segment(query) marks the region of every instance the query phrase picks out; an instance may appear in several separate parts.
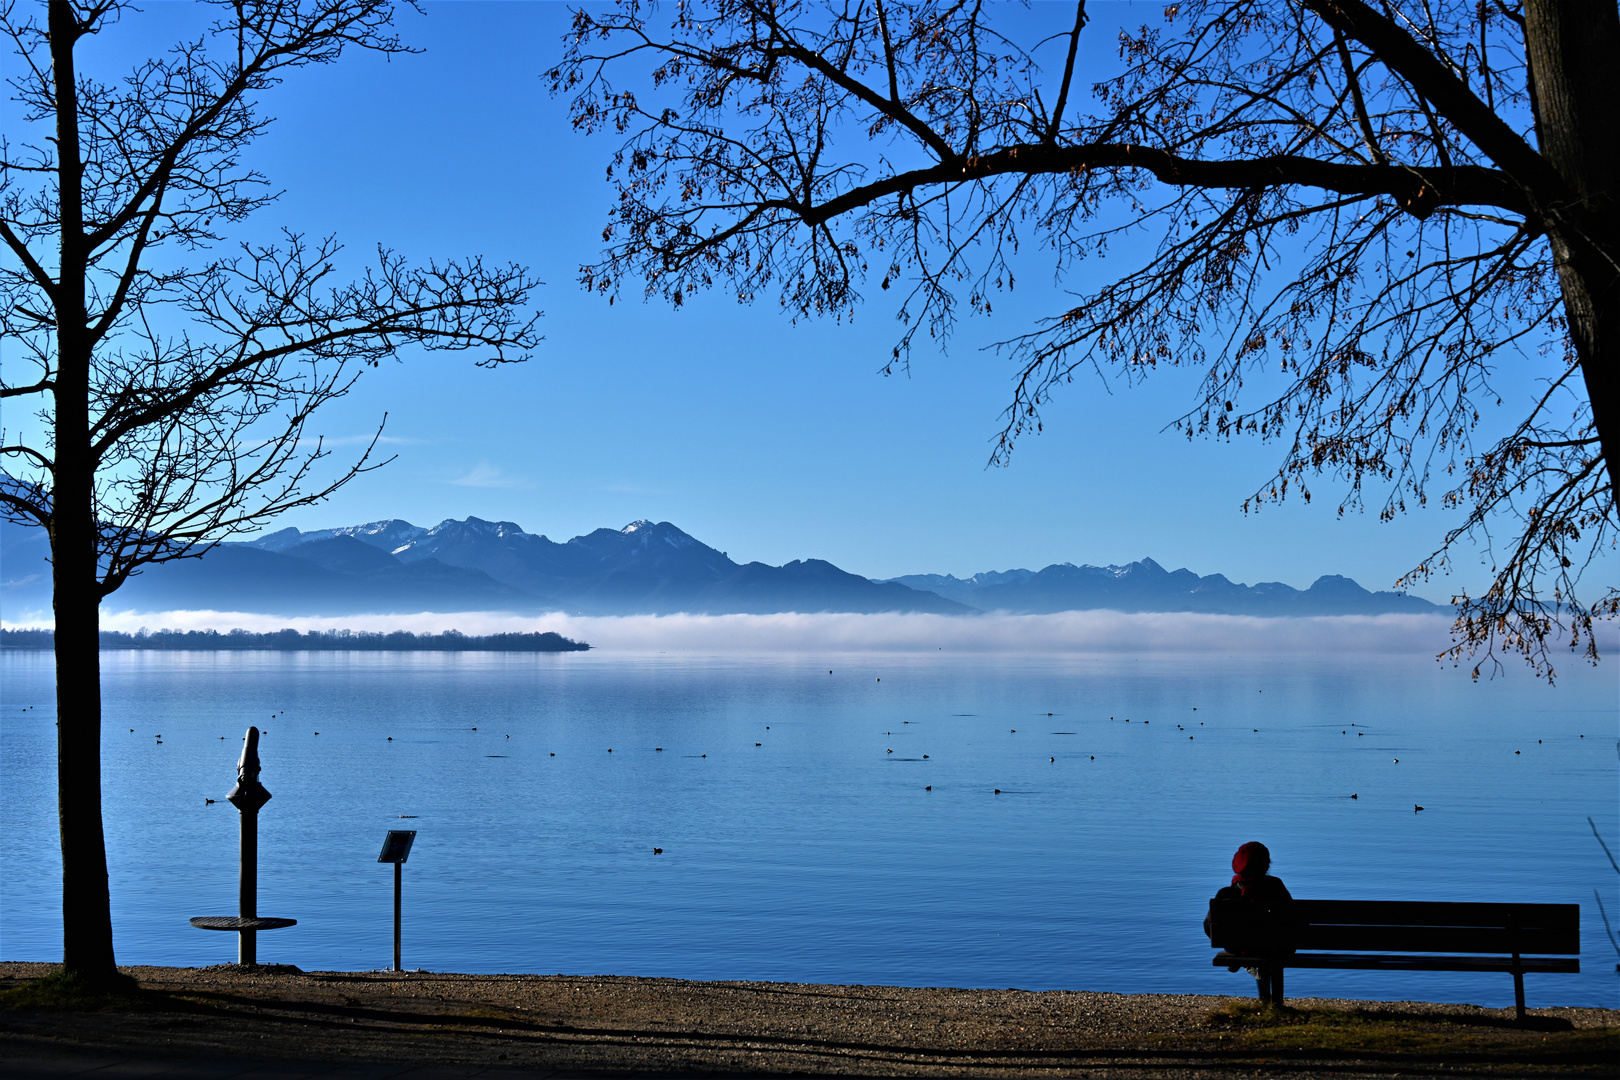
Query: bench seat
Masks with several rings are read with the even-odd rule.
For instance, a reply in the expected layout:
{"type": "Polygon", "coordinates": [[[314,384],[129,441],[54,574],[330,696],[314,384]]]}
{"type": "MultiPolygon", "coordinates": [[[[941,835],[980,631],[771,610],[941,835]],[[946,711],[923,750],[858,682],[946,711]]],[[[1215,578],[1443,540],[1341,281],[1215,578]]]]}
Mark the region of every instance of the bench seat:
{"type": "MultiPolygon", "coordinates": [[[[1335,953],[1296,953],[1286,958],[1285,966],[1295,968],[1430,971],[1481,971],[1504,972],[1579,973],[1579,960],[1548,957],[1525,957],[1515,961],[1510,957],[1489,957],[1351,954],[1335,953]]],[[[1214,965],[1220,967],[1240,967],[1256,965],[1257,957],[1222,952],[1214,958],[1214,965]]]]}

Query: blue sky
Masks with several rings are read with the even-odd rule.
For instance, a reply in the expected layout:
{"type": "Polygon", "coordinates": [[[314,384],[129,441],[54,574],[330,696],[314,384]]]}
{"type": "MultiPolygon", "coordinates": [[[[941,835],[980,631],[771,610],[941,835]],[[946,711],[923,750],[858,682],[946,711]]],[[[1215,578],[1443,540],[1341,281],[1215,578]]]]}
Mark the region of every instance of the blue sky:
{"type": "MultiPolygon", "coordinates": [[[[284,225],[313,234],[336,233],[358,261],[380,241],[417,258],[471,254],[529,264],[543,281],[544,345],[529,364],[485,372],[456,357],[411,355],[364,377],[353,396],[324,413],[316,428],[339,443],[360,437],[386,412],[394,464],[355,482],[327,504],[289,514],[282,523],[308,529],[396,516],[424,525],[469,515],[510,520],[556,539],[641,518],[671,521],[740,561],[821,557],[864,576],[973,572],[1062,561],[1108,563],[1150,556],[1169,567],[1305,586],[1322,573],[1344,573],[1380,589],[1431,551],[1454,518],[1432,509],[1379,525],[1375,511],[1338,520],[1331,484],[1314,484],[1318,500],[1242,515],[1240,502],[1271,475],[1281,450],[1258,443],[1190,442],[1164,427],[1192,403],[1196,372],[1160,372],[1139,388],[1076,384],[1049,409],[1044,434],[1024,440],[1008,468],[985,468],[1009,385],[1010,364],[985,348],[1062,305],[1065,287],[1034,261],[1013,301],[962,325],[948,352],[917,351],[909,377],[876,373],[899,333],[890,294],[877,293],[851,323],[792,323],[768,301],[749,309],[709,294],[674,312],[660,302],[608,304],[578,289],[577,266],[596,257],[611,192],[603,177],[612,141],[573,133],[562,102],[549,98],[541,73],[558,58],[569,9],[562,3],[430,3],[425,16],[402,12],[401,32],[425,53],[386,61],[356,54],[330,68],[299,72],[261,103],[277,121],[249,157],[286,195],[252,225],[260,236],[284,225]]],[[[82,62],[111,78],[139,51],[164,46],[196,8],[157,2],[93,44],[82,62]]],[[[1107,22],[1158,15],[1158,6],[1100,5],[1091,34],[1101,56],[1113,54],[1107,22]]],[[[1442,600],[1461,582],[1477,588],[1486,576],[1466,551],[1455,575],[1415,591],[1442,600]]],[[[1107,260],[1083,263],[1084,273],[1108,272],[1107,260]]]]}

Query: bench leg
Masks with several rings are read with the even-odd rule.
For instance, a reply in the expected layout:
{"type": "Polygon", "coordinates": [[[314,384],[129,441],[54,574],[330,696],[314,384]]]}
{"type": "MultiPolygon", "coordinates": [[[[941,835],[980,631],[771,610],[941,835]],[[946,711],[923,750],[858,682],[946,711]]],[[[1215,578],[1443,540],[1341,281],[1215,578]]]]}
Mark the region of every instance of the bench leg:
{"type": "Polygon", "coordinates": [[[1284,974],[1285,968],[1283,964],[1279,963],[1271,968],[1272,976],[1271,982],[1272,1004],[1279,1009],[1284,1006],[1284,974]]]}
{"type": "Polygon", "coordinates": [[[1522,1023],[1526,1018],[1526,1012],[1523,974],[1522,970],[1514,969],[1513,974],[1515,987],[1516,1009],[1516,1019],[1522,1023]]]}

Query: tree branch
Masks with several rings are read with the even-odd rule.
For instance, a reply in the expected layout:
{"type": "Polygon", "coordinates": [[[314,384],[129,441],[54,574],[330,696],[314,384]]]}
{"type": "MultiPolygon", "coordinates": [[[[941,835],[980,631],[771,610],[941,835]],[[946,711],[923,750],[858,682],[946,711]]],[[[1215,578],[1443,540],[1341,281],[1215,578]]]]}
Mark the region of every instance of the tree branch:
{"type": "Polygon", "coordinates": [[[1352,97],[1356,118],[1366,144],[1376,164],[1383,165],[1389,161],[1379,146],[1368,116],[1364,97],[1351,56],[1342,33],[1336,31],[1334,38],[1352,97]]]}
{"type": "Polygon", "coordinates": [[[1405,79],[1420,96],[1428,100],[1459,130],[1527,192],[1528,200],[1539,209],[1567,204],[1573,195],[1549,163],[1445,67],[1432,53],[1390,19],[1358,0],[1304,0],[1305,5],[1333,28],[1365,44],[1388,69],[1405,79]]]}
{"type": "Polygon", "coordinates": [[[8,247],[24,266],[38,287],[54,302],[56,298],[56,283],[43,268],[28,249],[25,242],[18,237],[4,218],[0,218],[0,238],[3,238],[8,247]]]}
{"type": "Polygon", "coordinates": [[[1088,19],[1086,11],[1085,0],[1077,0],[1075,23],[1069,37],[1069,44],[1059,91],[1049,122],[1046,137],[1047,142],[1055,143],[1061,124],[1061,119],[1066,108],[1075,66],[1080,35],[1088,19]]]}
{"type": "Polygon", "coordinates": [[[1427,217],[1437,205],[1491,205],[1520,215],[1529,211],[1521,191],[1504,173],[1478,166],[1424,169],[1420,177],[1406,167],[1329,162],[1295,155],[1233,160],[1194,160],[1150,147],[1128,144],[1094,144],[1062,147],[1022,144],[960,161],[907,172],[850,190],[818,205],[803,204],[795,208],[807,224],[817,224],[891,195],[918,187],[961,182],[1007,174],[1076,173],[1125,168],[1144,169],[1164,183],[1176,186],[1218,189],[1252,189],[1282,186],[1314,187],[1345,194],[1394,196],[1414,217],[1427,217]]]}
{"type": "Polygon", "coordinates": [[[891,118],[912,132],[944,162],[956,161],[959,156],[956,150],[928,125],[918,118],[898,99],[892,101],[833,65],[815,51],[791,41],[787,45],[774,48],[774,54],[791,58],[822,75],[848,93],[891,118]]]}

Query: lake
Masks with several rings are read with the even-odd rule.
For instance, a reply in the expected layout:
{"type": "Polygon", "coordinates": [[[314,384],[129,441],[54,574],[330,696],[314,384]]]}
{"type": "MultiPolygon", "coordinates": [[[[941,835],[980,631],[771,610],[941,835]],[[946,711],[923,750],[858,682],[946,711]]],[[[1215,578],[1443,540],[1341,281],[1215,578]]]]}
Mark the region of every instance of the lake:
{"type": "MultiPolygon", "coordinates": [[[[1586,819],[1617,847],[1617,689],[1612,659],[1595,671],[1570,663],[1554,688],[1519,670],[1480,684],[1425,657],[1295,656],[677,655],[592,653],[105,653],[105,807],[118,957],[123,964],[204,965],[235,960],[235,936],[191,929],[189,916],[235,914],[237,813],[225,800],[246,725],[262,727],[262,780],[274,797],[260,816],[260,914],[298,918],[298,927],[260,934],[259,959],[314,969],[374,969],[391,962],[391,868],[375,862],[386,829],[420,831],[405,872],[405,966],[435,970],[672,976],[685,978],[1252,994],[1253,980],[1212,967],[1200,920],[1239,842],[1263,839],[1295,897],[1580,902],[1583,973],[1528,977],[1529,1003],[1617,1006],[1616,959],[1593,896],[1617,919],[1617,880],[1586,819]]],[[[0,959],[55,960],[60,953],[51,655],[11,651],[0,657],[0,959]]],[[[1300,971],[1289,973],[1289,994],[1512,1004],[1508,975],[1300,971]]]]}

